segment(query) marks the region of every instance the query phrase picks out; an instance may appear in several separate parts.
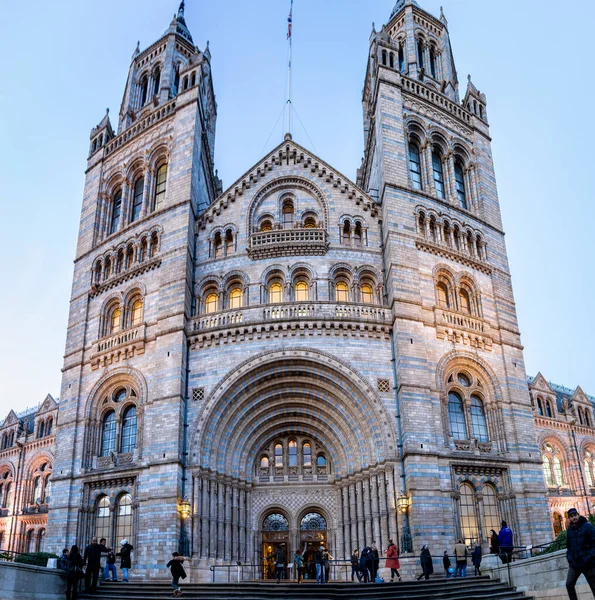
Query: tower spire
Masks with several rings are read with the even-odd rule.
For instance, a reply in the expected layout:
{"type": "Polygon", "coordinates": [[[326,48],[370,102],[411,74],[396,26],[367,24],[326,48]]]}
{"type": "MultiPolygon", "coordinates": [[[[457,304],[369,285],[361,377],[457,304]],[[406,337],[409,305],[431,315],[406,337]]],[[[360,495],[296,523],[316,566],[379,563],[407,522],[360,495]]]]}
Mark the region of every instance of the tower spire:
{"type": "Polygon", "coordinates": [[[287,87],[287,91],[286,110],[287,114],[286,131],[286,136],[291,137],[291,110],[292,106],[291,95],[291,73],[292,51],[292,18],[293,0],[290,0],[290,11],[288,19],[288,24],[287,37],[289,45],[288,52],[288,64],[287,87]]]}

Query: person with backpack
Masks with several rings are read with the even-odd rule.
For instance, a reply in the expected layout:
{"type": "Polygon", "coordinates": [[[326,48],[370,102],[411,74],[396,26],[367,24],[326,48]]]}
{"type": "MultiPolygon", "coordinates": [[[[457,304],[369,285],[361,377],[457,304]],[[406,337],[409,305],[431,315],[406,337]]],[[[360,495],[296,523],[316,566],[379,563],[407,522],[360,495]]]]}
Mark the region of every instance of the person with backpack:
{"type": "Polygon", "coordinates": [[[368,583],[370,580],[370,576],[368,566],[369,562],[368,561],[368,555],[372,550],[367,546],[365,546],[360,553],[359,566],[362,576],[364,583],[368,583]]]}
{"type": "Polygon", "coordinates": [[[123,579],[121,580],[124,582],[129,582],[129,569],[131,569],[131,553],[134,549],[132,545],[128,543],[128,539],[123,539],[120,543],[121,548],[120,552],[115,555],[121,558],[120,568],[121,567],[123,579]]]}
{"type": "Polygon", "coordinates": [[[179,598],[182,594],[182,591],[179,586],[179,580],[187,577],[186,573],[183,567],[184,557],[177,552],[172,552],[172,559],[167,563],[166,567],[169,568],[172,578],[172,584],[173,592],[171,597],[179,598]]]}
{"type": "Polygon", "coordinates": [[[447,552],[445,549],[443,557],[443,567],[446,574],[446,579],[450,578],[453,573],[453,570],[451,566],[451,562],[447,552]]]}
{"type": "Polygon", "coordinates": [[[385,566],[390,569],[390,581],[393,582],[395,575],[401,582],[401,577],[398,570],[400,567],[399,557],[399,553],[398,549],[394,543],[392,539],[389,539],[389,544],[386,553],[387,560],[385,566]]]}
{"type": "Polygon", "coordinates": [[[595,526],[584,517],[579,514],[576,508],[570,508],[567,513],[570,523],[567,532],[567,550],[566,555],[569,566],[566,583],[567,592],[570,600],[578,600],[575,586],[578,579],[582,573],[595,597],[595,526]]]}
{"type": "Polygon", "coordinates": [[[294,563],[296,571],[297,577],[297,584],[301,583],[303,579],[304,569],[304,559],[301,550],[297,549],[294,555],[294,563]]]}
{"type": "Polygon", "coordinates": [[[77,600],[78,596],[79,581],[85,577],[83,570],[84,560],[80,553],[77,545],[73,545],[68,553],[65,563],[66,563],[66,577],[67,583],[66,596],[66,600],[77,600]]]}

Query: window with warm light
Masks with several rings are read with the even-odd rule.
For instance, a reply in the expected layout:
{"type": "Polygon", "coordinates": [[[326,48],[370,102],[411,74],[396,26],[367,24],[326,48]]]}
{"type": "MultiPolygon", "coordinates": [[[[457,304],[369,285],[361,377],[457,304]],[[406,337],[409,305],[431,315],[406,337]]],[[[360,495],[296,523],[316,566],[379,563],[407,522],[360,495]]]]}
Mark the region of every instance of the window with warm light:
{"type": "Polygon", "coordinates": [[[139,299],[134,302],[132,306],[131,325],[133,326],[137,326],[141,324],[143,315],[143,300],[139,299]]]}
{"type": "Polygon", "coordinates": [[[242,290],[239,288],[235,288],[231,290],[229,297],[229,309],[237,309],[242,307],[242,290]]]}
{"type": "Polygon", "coordinates": [[[367,284],[362,284],[360,288],[361,302],[368,304],[373,304],[374,300],[373,289],[371,285],[367,284]]]}
{"type": "Polygon", "coordinates": [[[281,283],[272,283],[269,289],[269,303],[281,303],[283,300],[283,289],[281,283]]]}
{"type": "Polygon", "coordinates": [[[336,295],[336,302],[348,302],[349,297],[348,294],[348,285],[344,282],[337,282],[335,287],[336,295]]]}
{"type": "Polygon", "coordinates": [[[309,301],[309,290],[307,282],[298,282],[295,287],[295,301],[309,301]]]}
{"type": "Polygon", "coordinates": [[[208,314],[214,313],[218,311],[218,295],[215,293],[211,293],[207,295],[205,302],[205,312],[208,314]]]}
{"type": "Polygon", "coordinates": [[[112,310],[110,317],[110,329],[109,333],[113,335],[117,333],[121,330],[121,319],[122,313],[121,308],[117,307],[112,310]]]}

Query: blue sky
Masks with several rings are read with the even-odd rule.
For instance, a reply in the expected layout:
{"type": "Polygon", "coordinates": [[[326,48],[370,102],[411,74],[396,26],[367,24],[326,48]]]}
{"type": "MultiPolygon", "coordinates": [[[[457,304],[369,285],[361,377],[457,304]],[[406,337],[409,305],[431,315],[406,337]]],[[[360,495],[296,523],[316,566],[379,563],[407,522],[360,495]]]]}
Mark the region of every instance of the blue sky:
{"type": "MultiPolygon", "coordinates": [[[[569,4],[532,0],[420,0],[421,5],[436,16],[443,4],[462,87],[469,72],[476,86],[487,95],[496,172],[528,374],[541,370],[547,379],[595,394],[595,370],[590,346],[595,332],[593,309],[595,195],[593,191],[593,103],[591,30],[595,17],[595,3],[584,0],[569,4]]],[[[90,130],[109,109],[117,117],[131,56],[138,39],[145,48],[163,33],[177,9],[177,0],[138,0],[89,2],[29,0],[26,4],[4,3],[0,25],[0,50],[3,60],[0,94],[0,199],[2,211],[0,308],[5,317],[1,335],[0,388],[0,419],[13,407],[18,410],[41,401],[47,393],[59,394],[72,272],[90,130]]],[[[216,164],[225,188],[282,139],[281,125],[273,128],[283,107],[286,77],[286,21],[290,0],[219,1],[187,0],[186,19],[196,44],[203,50],[209,39],[218,109],[216,164]]],[[[308,134],[295,118],[294,138],[354,180],[363,153],[361,95],[372,21],[378,29],[388,18],[395,0],[294,0],[294,107],[308,134]]]]}

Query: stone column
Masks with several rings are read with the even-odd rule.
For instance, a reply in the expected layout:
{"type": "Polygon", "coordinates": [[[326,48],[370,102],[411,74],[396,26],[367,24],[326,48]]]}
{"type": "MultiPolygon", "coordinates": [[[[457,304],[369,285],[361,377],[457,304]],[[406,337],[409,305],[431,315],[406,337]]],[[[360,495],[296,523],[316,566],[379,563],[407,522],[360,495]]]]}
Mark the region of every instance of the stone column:
{"type": "Polygon", "coordinates": [[[384,549],[388,546],[387,542],[390,535],[388,521],[387,498],[387,486],[386,475],[384,471],[381,471],[378,476],[379,511],[380,513],[380,534],[382,546],[384,549]]]}
{"type": "Polygon", "coordinates": [[[246,560],[246,493],[244,488],[240,486],[239,493],[239,560],[245,562],[246,560]]]}
{"type": "Polygon", "coordinates": [[[218,484],[217,511],[216,510],[217,517],[217,547],[216,558],[224,558],[224,523],[225,507],[224,503],[225,495],[225,483],[221,480],[219,480],[218,484]]]}
{"type": "Polygon", "coordinates": [[[224,553],[226,561],[231,561],[232,550],[232,546],[234,542],[232,535],[232,489],[230,483],[226,483],[224,491],[224,499],[225,511],[224,515],[225,527],[225,532],[224,543],[225,549],[224,553]]]}
{"type": "Polygon", "coordinates": [[[448,190],[450,198],[449,199],[451,203],[458,205],[458,197],[456,191],[455,179],[454,162],[454,155],[451,151],[445,158],[445,162],[447,167],[448,177],[448,190]]]}
{"type": "Polygon", "coordinates": [[[426,189],[431,195],[437,196],[433,174],[432,151],[432,144],[429,140],[424,147],[424,151],[426,166],[425,172],[426,170],[427,185],[426,189]]]}
{"type": "Polygon", "coordinates": [[[335,559],[344,558],[345,556],[344,532],[345,516],[343,512],[343,504],[342,499],[343,489],[342,486],[337,488],[336,493],[336,500],[338,516],[337,525],[336,545],[334,555],[335,559]]]}
{"type": "Polygon", "coordinates": [[[201,475],[202,483],[202,500],[201,507],[202,505],[201,522],[202,526],[201,541],[201,546],[200,557],[208,557],[210,549],[209,522],[210,509],[209,504],[210,495],[209,490],[209,480],[203,475],[201,475]]]}
{"type": "Polygon", "coordinates": [[[376,542],[380,550],[382,547],[382,542],[380,524],[379,499],[378,497],[379,493],[378,488],[378,477],[376,473],[373,473],[369,480],[369,486],[371,499],[372,515],[372,524],[373,538],[376,542]]]}
{"type": "Polygon", "coordinates": [[[351,535],[351,542],[352,548],[359,548],[358,539],[358,529],[356,495],[355,483],[351,482],[348,487],[350,523],[351,535]]]}
{"type": "Polygon", "coordinates": [[[232,543],[231,556],[233,561],[239,560],[239,553],[240,549],[239,544],[239,518],[238,495],[239,491],[236,484],[234,482],[232,489],[232,515],[231,519],[232,523],[232,543]]]}
{"type": "Polygon", "coordinates": [[[144,171],[143,201],[140,217],[141,218],[145,217],[148,214],[150,206],[150,192],[152,176],[151,173],[151,169],[147,166],[144,171]]]}
{"type": "Polygon", "coordinates": [[[343,508],[343,521],[344,525],[343,530],[343,535],[345,550],[345,558],[349,558],[352,548],[353,550],[351,535],[351,529],[350,525],[352,521],[349,508],[349,489],[347,485],[344,485],[341,489],[341,496],[343,508]]]}
{"type": "Polygon", "coordinates": [[[130,183],[127,178],[122,185],[122,191],[121,208],[120,217],[118,225],[117,230],[120,231],[124,228],[126,222],[129,214],[130,201],[131,187],[130,183]]]}
{"type": "Polygon", "coordinates": [[[374,533],[371,504],[370,483],[369,475],[362,481],[363,491],[363,500],[365,531],[366,543],[369,544],[374,540],[374,533]]]}
{"type": "Polygon", "coordinates": [[[201,516],[202,492],[201,487],[202,481],[200,477],[195,474],[193,476],[193,504],[194,508],[193,513],[193,553],[197,553],[200,557],[202,527],[201,526],[201,516]]]}
{"type": "Polygon", "coordinates": [[[211,475],[210,484],[210,493],[209,497],[210,503],[210,514],[209,533],[210,537],[209,542],[209,558],[215,558],[217,554],[217,491],[218,483],[213,475],[211,475]]]}
{"type": "Polygon", "coordinates": [[[397,544],[397,534],[398,532],[396,514],[397,507],[396,506],[396,497],[394,481],[394,470],[393,465],[387,465],[386,475],[387,487],[386,489],[387,493],[388,515],[389,531],[389,535],[397,544]]]}
{"type": "Polygon", "coordinates": [[[356,482],[357,490],[357,511],[358,533],[358,540],[359,542],[358,547],[362,546],[367,543],[366,537],[365,524],[364,497],[363,485],[361,476],[357,476],[356,482]]]}

